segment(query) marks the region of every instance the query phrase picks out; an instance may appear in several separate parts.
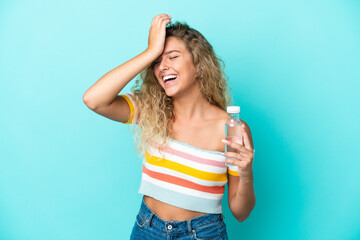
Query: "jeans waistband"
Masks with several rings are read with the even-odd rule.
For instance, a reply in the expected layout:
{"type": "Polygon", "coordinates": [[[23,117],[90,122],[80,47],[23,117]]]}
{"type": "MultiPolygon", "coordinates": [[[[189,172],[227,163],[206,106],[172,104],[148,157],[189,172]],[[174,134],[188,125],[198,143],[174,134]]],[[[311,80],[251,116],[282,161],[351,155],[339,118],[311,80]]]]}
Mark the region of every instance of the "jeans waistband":
{"type": "Polygon", "coordinates": [[[205,225],[211,224],[211,223],[219,221],[223,221],[224,217],[223,214],[215,214],[209,213],[182,221],[166,221],[162,219],[158,216],[148,207],[143,198],[141,205],[139,213],[143,215],[146,219],[148,226],[154,225],[161,230],[169,233],[174,232],[190,232],[205,225]]]}

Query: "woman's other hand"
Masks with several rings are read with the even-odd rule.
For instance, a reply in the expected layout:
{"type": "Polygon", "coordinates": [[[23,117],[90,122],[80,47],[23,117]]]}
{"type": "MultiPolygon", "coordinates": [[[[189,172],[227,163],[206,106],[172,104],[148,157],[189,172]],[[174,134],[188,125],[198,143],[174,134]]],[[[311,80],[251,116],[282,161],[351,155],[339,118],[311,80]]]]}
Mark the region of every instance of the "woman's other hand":
{"type": "Polygon", "coordinates": [[[153,18],[149,32],[148,42],[148,46],[147,50],[152,52],[158,56],[163,52],[164,47],[165,43],[166,31],[166,25],[172,22],[171,20],[171,16],[167,14],[159,14],[153,18]]]}

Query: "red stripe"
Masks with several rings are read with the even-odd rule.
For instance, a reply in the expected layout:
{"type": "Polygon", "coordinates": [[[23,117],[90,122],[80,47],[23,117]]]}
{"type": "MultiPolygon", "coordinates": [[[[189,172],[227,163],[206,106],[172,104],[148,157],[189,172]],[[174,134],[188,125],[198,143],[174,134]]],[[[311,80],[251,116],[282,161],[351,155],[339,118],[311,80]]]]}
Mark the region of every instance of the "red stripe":
{"type": "Polygon", "coordinates": [[[165,174],[152,171],[148,169],[147,169],[144,164],[142,171],[144,173],[155,179],[165,182],[177,185],[196,190],[208,193],[217,194],[223,194],[226,187],[222,186],[206,186],[202,185],[177,177],[165,174]]]}

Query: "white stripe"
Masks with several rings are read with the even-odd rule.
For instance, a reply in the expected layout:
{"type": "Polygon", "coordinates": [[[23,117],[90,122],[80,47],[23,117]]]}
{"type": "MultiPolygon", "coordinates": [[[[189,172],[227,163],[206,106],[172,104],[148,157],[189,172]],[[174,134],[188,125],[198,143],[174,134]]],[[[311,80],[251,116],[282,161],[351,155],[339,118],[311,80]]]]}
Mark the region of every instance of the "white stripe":
{"type": "Polygon", "coordinates": [[[173,176],[181,178],[195,183],[198,184],[206,186],[223,186],[228,182],[226,181],[219,182],[213,181],[209,181],[201,179],[185,174],[179,172],[163,167],[156,166],[148,163],[149,162],[144,162],[145,167],[150,170],[156,172],[173,176]]]}
{"type": "Polygon", "coordinates": [[[229,166],[228,168],[230,169],[228,170],[235,171],[237,172],[238,170],[238,166],[229,166]]]}
{"type": "Polygon", "coordinates": [[[169,183],[159,180],[155,179],[144,173],[142,173],[142,181],[147,181],[162,188],[168,189],[173,191],[192,196],[205,198],[210,199],[218,199],[216,200],[222,199],[223,195],[224,194],[215,194],[203,192],[173,184],[169,183]]]}
{"type": "Polygon", "coordinates": [[[161,152],[164,154],[163,155],[162,157],[161,153],[151,146],[149,146],[148,151],[150,154],[154,156],[159,158],[163,158],[163,157],[168,160],[184,165],[195,169],[211,173],[216,173],[221,174],[226,173],[226,166],[224,163],[224,167],[220,167],[199,163],[168,153],[161,152]]]}
{"type": "Polygon", "coordinates": [[[133,100],[134,97],[132,93],[125,93],[127,94],[123,94],[126,95],[128,97],[131,102],[133,106],[134,107],[135,107],[134,102],[134,98],[133,100]]]}

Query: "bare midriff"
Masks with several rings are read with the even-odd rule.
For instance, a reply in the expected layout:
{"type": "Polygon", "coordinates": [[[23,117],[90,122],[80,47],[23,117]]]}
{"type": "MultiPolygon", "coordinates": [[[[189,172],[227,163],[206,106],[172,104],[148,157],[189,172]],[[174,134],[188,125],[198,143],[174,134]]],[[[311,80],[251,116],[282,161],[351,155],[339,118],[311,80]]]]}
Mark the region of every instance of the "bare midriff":
{"type": "Polygon", "coordinates": [[[162,219],[166,221],[182,221],[199,216],[203,215],[206,213],[188,210],[173,206],[166,203],[160,201],[148,196],[144,196],[144,200],[147,206],[158,216],[162,219]]]}

